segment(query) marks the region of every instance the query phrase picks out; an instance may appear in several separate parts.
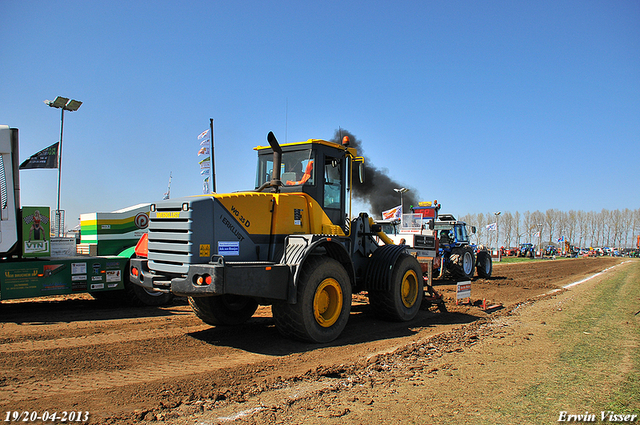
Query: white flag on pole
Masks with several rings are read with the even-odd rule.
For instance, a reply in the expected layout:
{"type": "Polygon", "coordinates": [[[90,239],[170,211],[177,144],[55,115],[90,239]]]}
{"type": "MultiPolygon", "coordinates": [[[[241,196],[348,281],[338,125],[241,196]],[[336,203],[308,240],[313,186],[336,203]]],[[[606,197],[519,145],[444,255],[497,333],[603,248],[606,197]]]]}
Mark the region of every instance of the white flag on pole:
{"type": "Polygon", "coordinates": [[[386,211],[383,211],[382,214],[383,219],[387,220],[400,219],[401,219],[402,215],[402,207],[401,205],[386,211]]]}

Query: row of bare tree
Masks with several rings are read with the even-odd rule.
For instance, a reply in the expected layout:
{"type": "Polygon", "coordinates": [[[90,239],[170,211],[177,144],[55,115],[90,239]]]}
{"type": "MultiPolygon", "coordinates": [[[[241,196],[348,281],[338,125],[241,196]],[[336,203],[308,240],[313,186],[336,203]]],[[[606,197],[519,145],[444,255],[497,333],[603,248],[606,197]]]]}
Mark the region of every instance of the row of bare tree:
{"type": "Polygon", "coordinates": [[[635,248],[640,230],[640,209],[609,210],[603,209],[599,212],[570,211],[566,212],[555,209],[549,209],[544,212],[539,211],[519,213],[502,212],[499,216],[494,213],[467,214],[459,219],[476,228],[478,232],[472,237],[472,241],[491,247],[509,246],[517,246],[521,243],[532,243],[537,246],[545,246],[552,243],[557,245],[559,239],[563,238],[572,245],[579,247],[600,247],[635,248]],[[493,223],[497,224],[495,230],[486,228],[493,223]]]}

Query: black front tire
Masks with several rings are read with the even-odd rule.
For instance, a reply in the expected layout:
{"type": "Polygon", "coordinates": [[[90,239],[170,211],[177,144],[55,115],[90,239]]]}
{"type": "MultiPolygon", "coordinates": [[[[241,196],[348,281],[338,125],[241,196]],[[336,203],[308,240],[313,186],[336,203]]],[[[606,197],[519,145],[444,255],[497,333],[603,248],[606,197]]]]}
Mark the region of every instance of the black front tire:
{"type": "Polygon", "coordinates": [[[477,273],[479,277],[483,278],[487,278],[491,277],[492,271],[492,262],[491,255],[486,251],[480,251],[477,255],[477,273]]]}
{"type": "Polygon", "coordinates": [[[403,254],[398,259],[394,267],[390,284],[390,290],[386,291],[369,291],[369,300],[373,310],[376,315],[388,320],[399,321],[409,321],[415,318],[420,309],[421,303],[424,296],[424,281],[420,265],[415,258],[407,254],[403,254]]]}
{"type": "Polygon", "coordinates": [[[189,297],[188,300],[196,316],[209,325],[238,325],[243,323],[250,319],[257,309],[258,304],[254,299],[242,296],[225,294],[225,295],[205,297],[189,297]]]}
{"type": "Polygon", "coordinates": [[[318,343],[325,343],[335,340],[342,332],[346,325],[350,314],[352,291],[350,279],[344,267],[335,259],[323,256],[310,256],[303,266],[297,284],[297,304],[290,304],[285,301],[280,301],[273,304],[272,309],[273,316],[276,327],[283,336],[296,339],[318,343]]]}

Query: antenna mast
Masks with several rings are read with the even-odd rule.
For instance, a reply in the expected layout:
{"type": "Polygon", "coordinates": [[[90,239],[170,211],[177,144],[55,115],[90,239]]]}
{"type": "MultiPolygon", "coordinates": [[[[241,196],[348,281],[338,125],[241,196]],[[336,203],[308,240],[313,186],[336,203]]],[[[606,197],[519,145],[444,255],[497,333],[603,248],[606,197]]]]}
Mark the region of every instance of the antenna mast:
{"type": "Polygon", "coordinates": [[[163,199],[164,200],[166,200],[170,198],[170,189],[172,178],[172,172],[170,172],[170,176],[168,184],[168,189],[166,193],[164,194],[163,199]]]}

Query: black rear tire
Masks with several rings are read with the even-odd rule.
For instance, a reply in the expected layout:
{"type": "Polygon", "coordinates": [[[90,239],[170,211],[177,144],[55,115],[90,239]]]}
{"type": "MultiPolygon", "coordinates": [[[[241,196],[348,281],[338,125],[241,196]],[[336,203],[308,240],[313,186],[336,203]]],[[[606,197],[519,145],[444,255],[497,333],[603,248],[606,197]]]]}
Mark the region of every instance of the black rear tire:
{"type": "Polygon", "coordinates": [[[279,332],[286,337],[318,343],[325,343],[335,340],[342,332],[346,325],[350,314],[352,290],[349,277],[343,266],[335,259],[324,256],[310,256],[302,267],[297,284],[297,304],[290,304],[285,301],[280,301],[273,304],[272,311],[275,324],[279,332]]]}
{"type": "Polygon", "coordinates": [[[205,297],[189,297],[188,300],[196,316],[209,325],[237,325],[243,323],[250,319],[257,309],[258,304],[254,299],[242,296],[225,294],[225,295],[205,297]]]}
{"type": "Polygon", "coordinates": [[[473,249],[467,246],[452,249],[449,261],[450,264],[448,268],[452,275],[456,278],[470,280],[474,276],[475,266],[475,261],[473,249]]]}
{"type": "Polygon", "coordinates": [[[409,321],[415,318],[420,309],[421,303],[424,296],[424,281],[420,265],[415,258],[407,254],[403,254],[396,261],[390,283],[391,287],[388,291],[369,291],[369,300],[374,313],[378,316],[388,320],[399,321],[409,321]]]}

